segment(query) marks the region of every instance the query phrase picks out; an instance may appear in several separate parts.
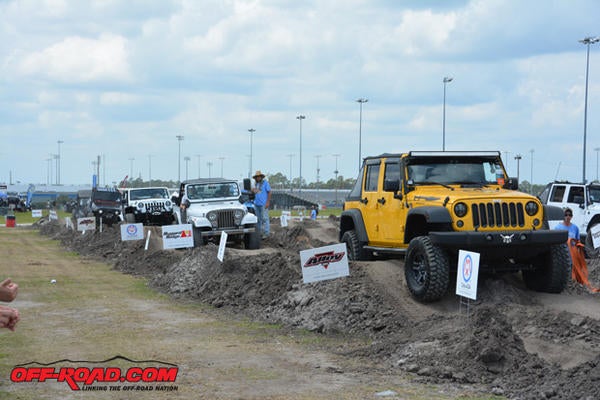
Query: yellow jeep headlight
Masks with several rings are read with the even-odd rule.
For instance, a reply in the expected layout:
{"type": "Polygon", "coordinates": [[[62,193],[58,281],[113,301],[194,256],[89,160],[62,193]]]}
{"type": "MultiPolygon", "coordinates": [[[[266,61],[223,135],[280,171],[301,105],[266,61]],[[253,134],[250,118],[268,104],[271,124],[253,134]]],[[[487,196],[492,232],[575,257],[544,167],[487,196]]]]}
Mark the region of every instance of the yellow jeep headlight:
{"type": "Polygon", "coordinates": [[[454,213],[460,218],[464,217],[467,213],[468,209],[467,205],[464,203],[461,202],[454,205],[454,213]]]}
{"type": "Polygon", "coordinates": [[[538,204],[537,203],[533,201],[530,201],[526,203],[525,208],[526,213],[530,216],[534,216],[539,210],[538,204]]]}

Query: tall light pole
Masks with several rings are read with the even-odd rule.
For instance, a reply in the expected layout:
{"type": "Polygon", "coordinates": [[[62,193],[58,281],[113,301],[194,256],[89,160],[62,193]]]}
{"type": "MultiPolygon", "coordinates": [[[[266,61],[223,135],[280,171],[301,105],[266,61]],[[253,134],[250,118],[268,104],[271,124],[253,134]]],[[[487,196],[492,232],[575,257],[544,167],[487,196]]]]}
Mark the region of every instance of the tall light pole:
{"type": "Polygon", "coordinates": [[[151,168],[151,163],[152,155],[149,154],[148,156],[149,166],[149,171],[148,169],[149,177],[149,186],[152,186],[151,168]]]}
{"type": "Polygon", "coordinates": [[[179,184],[181,181],[180,177],[181,177],[181,153],[181,142],[183,141],[184,137],[183,135],[176,135],[176,137],[178,141],[178,182],[179,184]]]}
{"type": "Polygon", "coordinates": [[[59,172],[59,162],[60,156],[57,154],[53,154],[53,157],[56,161],[56,183],[58,186],[59,182],[58,174],[59,172]]]}
{"type": "Polygon", "coordinates": [[[184,158],[185,164],[185,179],[188,180],[188,170],[190,158],[189,156],[185,156],[184,158]]]}
{"type": "Polygon", "coordinates": [[[59,186],[61,182],[60,177],[61,174],[59,173],[61,172],[60,165],[61,156],[60,149],[60,145],[65,142],[61,140],[59,140],[57,141],[58,147],[58,151],[57,170],[57,183],[59,186]]]}
{"type": "Polygon", "coordinates": [[[303,115],[299,115],[296,117],[299,121],[299,133],[300,131],[299,140],[299,192],[301,192],[302,186],[302,121],[307,117],[303,115]]]}
{"type": "Polygon", "coordinates": [[[248,129],[248,130],[250,134],[250,148],[249,167],[248,178],[251,178],[252,176],[252,170],[253,150],[253,134],[256,130],[252,128],[248,129]]]}
{"type": "Polygon", "coordinates": [[[355,101],[359,103],[359,140],[358,156],[359,158],[358,163],[358,167],[360,171],[360,169],[362,165],[362,114],[363,104],[369,101],[365,98],[360,98],[355,101]]]}
{"type": "Polygon", "coordinates": [[[133,161],[136,159],[132,158],[129,158],[130,164],[130,172],[129,176],[130,180],[133,180],[133,161]]]}
{"type": "Polygon", "coordinates": [[[447,83],[451,82],[454,79],[451,77],[444,77],[443,80],[443,140],[442,151],[445,151],[445,132],[446,102],[446,89],[447,83]]]}
{"type": "Polygon", "coordinates": [[[201,157],[203,157],[199,154],[196,155],[198,162],[198,179],[202,178],[201,177],[201,157]]]}
{"type": "Polygon", "coordinates": [[[335,193],[335,205],[337,208],[338,198],[338,172],[339,174],[338,167],[338,159],[340,156],[340,154],[333,154],[333,155],[335,158],[335,171],[334,169],[335,179],[334,185],[335,193]]]}
{"type": "Polygon", "coordinates": [[[52,158],[48,158],[47,160],[46,158],[47,164],[47,185],[49,186],[51,182],[51,171],[52,167],[51,164],[52,158]]]}
{"type": "Polygon", "coordinates": [[[585,185],[586,181],[586,150],[587,128],[587,114],[588,92],[589,63],[590,45],[596,43],[600,41],[600,37],[587,37],[578,41],[587,46],[586,66],[585,89],[584,114],[584,126],[583,149],[583,176],[582,181],[585,185]]]}
{"type": "Polygon", "coordinates": [[[517,154],[514,158],[517,162],[517,182],[519,182],[519,169],[520,161],[522,158],[523,157],[519,154],[517,154]]]}
{"type": "Polygon", "coordinates": [[[99,170],[99,159],[98,157],[98,161],[94,160],[91,162],[93,169],[93,174],[96,175],[96,185],[99,186],[100,186],[99,175],[100,174],[96,171],[99,170]]]}
{"type": "Polygon", "coordinates": [[[600,147],[596,147],[595,149],[594,147],[594,151],[596,151],[596,182],[600,181],[599,180],[598,169],[598,162],[599,160],[598,155],[599,150],[600,152],[600,147]]]}
{"type": "Polygon", "coordinates": [[[530,171],[530,194],[533,194],[533,159],[534,149],[530,149],[531,158],[530,160],[531,164],[530,171]]]}
{"type": "Polygon", "coordinates": [[[319,192],[318,192],[320,185],[320,172],[319,161],[322,156],[320,155],[315,155],[316,161],[317,161],[317,165],[316,172],[317,172],[316,177],[316,186],[317,194],[316,199],[317,197],[317,203],[319,200],[319,192]]]}
{"type": "Polygon", "coordinates": [[[293,179],[292,174],[292,160],[294,156],[294,154],[287,154],[287,157],[289,157],[290,169],[289,179],[290,183],[290,192],[292,189],[292,183],[293,179]]]}
{"type": "Polygon", "coordinates": [[[218,158],[220,161],[220,177],[224,177],[223,166],[223,162],[225,158],[226,157],[218,157],[218,158]]]}
{"type": "Polygon", "coordinates": [[[211,168],[213,164],[213,163],[209,161],[208,163],[207,161],[208,173],[208,178],[211,179],[211,168]]]}

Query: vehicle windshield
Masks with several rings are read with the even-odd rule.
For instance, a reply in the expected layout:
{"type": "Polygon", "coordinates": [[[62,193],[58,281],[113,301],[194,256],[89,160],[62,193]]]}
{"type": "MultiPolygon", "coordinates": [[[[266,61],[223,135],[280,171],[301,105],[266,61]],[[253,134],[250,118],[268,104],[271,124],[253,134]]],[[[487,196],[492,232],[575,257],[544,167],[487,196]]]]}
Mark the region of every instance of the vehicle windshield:
{"type": "Polygon", "coordinates": [[[505,179],[505,175],[500,163],[494,160],[473,158],[465,159],[446,159],[434,158],[432,159],[425,159],[411,160],[411,163],[407,166],[408,179],[413,181],[414,184],[475,184],[479,185],[496,184],[503,184],[505,179]]]}
{"type": "Polygon", "coordinates": [[[94,191],[93,195],[92,196],[95,202],[97,200],[106,201],[121,201],[121,197],[120,192],[116,191],[94,191]]]}
{"type": "Polygon", "coordinates": [[[159,198],[164,199],[169,199],[169,194],[167,188],[144,188],[142,189],[130,190],[129,195],[131,200],[136,200],[155,199],[159,198]]]}
{"type": "Polygon", "coordinates": [[[591,202],[596,203],[600,203],[600,186],[590,186],[589,189],[589,197],[591,202]]]}
{"type": "Polygon", "coordinates": [[[238,186],[235,182],[225,182],[223,183],[190,184],[186,188],[186,193],[189,200],[200,200],[221,198],[228,197],[240,197],[238,186]]]}

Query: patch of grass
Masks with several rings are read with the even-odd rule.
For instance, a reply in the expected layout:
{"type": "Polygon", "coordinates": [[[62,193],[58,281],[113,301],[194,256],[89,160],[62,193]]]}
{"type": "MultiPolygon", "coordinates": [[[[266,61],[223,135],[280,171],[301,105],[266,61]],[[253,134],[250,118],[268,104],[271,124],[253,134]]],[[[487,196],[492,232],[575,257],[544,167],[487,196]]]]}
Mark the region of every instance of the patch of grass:
{"type": "MultiPolygon", "coordinates": [[[[37,217],[33,217],[31,211],[24,212],[13,212],[8,215],[14,215],[16,224],[30,224],[38,221],[42,218],[37,217]]],[[[60,210],[56,212],[59,219],[63,219],[69,215],[70,218],[71,214],[60,210]]],[[[49,210],[43,208],[42,213],[42,217],[49,217],[49,210]]],[[[6,217],[4,215],[1,220],[5,225],[6,221],[6,217]]]]}

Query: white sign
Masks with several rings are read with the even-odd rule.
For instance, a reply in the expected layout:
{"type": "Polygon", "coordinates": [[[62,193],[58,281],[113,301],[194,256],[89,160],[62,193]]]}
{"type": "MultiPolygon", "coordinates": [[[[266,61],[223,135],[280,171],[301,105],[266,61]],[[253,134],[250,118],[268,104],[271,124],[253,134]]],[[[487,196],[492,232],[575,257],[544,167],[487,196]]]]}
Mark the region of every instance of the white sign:
{"type": "Polygon", "coordinates": [[[178,225],[166,225],[162,226],[163,249],[170,249],[183,248],[194,247],[192,224],[180,224],[178,225]]]}
{"type": "Polygon", "coordinates": [[[600,245],[600,224],[596,224],[590,228],[590,233],[592,236],[593,245],[596,250],[600,245]]]}
{"type": "Polygon", "coordinates": [[[462,250],[459,250],[458,264],[457,273],[456,294],[465,297],[476,300],[478,279],[478,274],[480,255],[479,253],[462,250]]]}
{"type": "Polygon", "coordinates": [[[222,232],[219,244],[219,248],[218,250],[217,257],[219,261],[223,262],[225,249],[228,236],[227,232],[222,232]]]}
{"type": "Polygon", "coordinates": [[[291,218],[291,212],[289,211],[282,211],[280,218],[280,221],[281,227],[287,227],[288,225],[288,223],[291,218]]]}
{"type": "Polygon", "coordinates": [[[121,232],[121,241],[140,240],[144,239],[143,223],[136,223],[134,224],[124,224],[120,226],[121,232]]]}
{"type": "Polygon", "coordinates": [[[96,225],[95,218],[93,217],[85,217],[81,218],[77,218],[77,230],[79,231],[94,230],[96,229],[96,225]]]}
{"type": "Polygon", "coordinates": [[[42,216],[42,210],[40,209],[36,209],[31,211],[33,219],[34,218],[41,218],[42,216]]]}
{"type": "Polygon", "coordinates": [[[58,216],[56,210],[50,210],[49,213],[49,219],[52,220],[58,220],[58,216]]]}
{"type": "Polygon", "coordinates": [[[349,270],[346,245],[344,242],[339,244],[332,245],[300,251],[300,257],[303,279],[303,283],[308,283],[342,277],[349,275],[349,270]]]}

